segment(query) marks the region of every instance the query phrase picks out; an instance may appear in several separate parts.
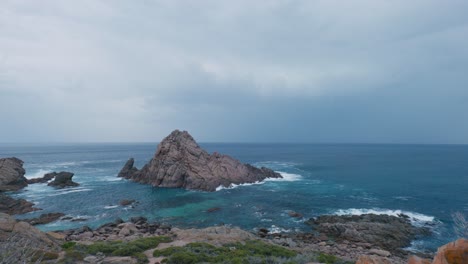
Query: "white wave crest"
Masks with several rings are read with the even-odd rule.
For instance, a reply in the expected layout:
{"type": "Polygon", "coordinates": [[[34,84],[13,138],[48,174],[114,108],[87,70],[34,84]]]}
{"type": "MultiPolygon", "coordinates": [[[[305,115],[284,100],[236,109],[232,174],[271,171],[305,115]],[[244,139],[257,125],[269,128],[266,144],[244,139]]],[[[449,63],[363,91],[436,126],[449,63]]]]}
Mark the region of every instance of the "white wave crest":
{"type": "Polygon", "coordinates": [[[277,171],[283,178],[266,178],[265,180],[261,181],[257,181],[252,183],[232,184],[231,184],[227,187],[220,185],[214,190],[219,191],[225,189],[233,189],[242,186],[247,186],[264,184],[266,182],[277,181],[275,182],[282,181],[297,181],[302,179],[302,176],[298,174],[295,174],[277,171]]]}
{"type": "Polygon", "coordinates": [[[59,193],[50,194],[47,196],[56,196],[68,194],[70,193],[81,192],[91,191],[93,189],[79,188],[81,189],[76,188],[75,189],[71,189],[58,192],[59,193]]]}
{"type": "Polygon", "coordinates": [[[399,210],[381,209],[377,208],[369,209],[363,209],[352,208],[348,209],[341,209],[337,210],[334,214],[339,215],[356,215],[369,214],[386,215],[395,216],[404,215],[408,216],[412,224],[418,226],[425,224],[425,223],[434,222],[435,218],[434,217],[414,212],[399,210]]]}
{"type": "Polygon", "coordinates": [[[289,229],[287,229],[273,225],[269,228],[268,227],[269,233],[273,234],[280,233],[287,233],[292,231],[289,229]]]}
{"type": "Polygon", "coordinates": [[[104,206],[105,209],[111,209],[119,207],[118,205],[111,205],[107,206],[104,206]]]}
{"type": "Polygon", "coordinates": [[[302,179],[302,176],[298,174],[288,173],[280,171],[275,171],[280,174],[284,178],[268,178],[264,180],[266,181],[298,181],[302,179]]]}
{"type": "Polygon", "coordinates": [[[39,170],[35,172],[30,174],[26,174],[25,176],[27,179],[40,178],[41,178],[46,174],[52,171],[49,170],[39,169],[39,170]]]}
{"type": "Polygon", "coordinates": [[[227,187],[221,185],[216,188],[215,190],[218,191],[225,189],[234,189],[241,186],[248,186],[255,185],[264,184],[264,181],[256,181],[258,182],[250,183],[235,184],[231,184],[227,187]]]}

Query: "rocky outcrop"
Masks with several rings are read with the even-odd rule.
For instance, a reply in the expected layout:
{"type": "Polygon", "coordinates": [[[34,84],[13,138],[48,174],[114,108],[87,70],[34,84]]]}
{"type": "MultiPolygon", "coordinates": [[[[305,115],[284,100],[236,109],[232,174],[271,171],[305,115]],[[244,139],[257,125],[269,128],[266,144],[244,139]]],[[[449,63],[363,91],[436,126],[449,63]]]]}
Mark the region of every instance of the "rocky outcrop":
{"type": "Polygon", "coordinates": [[[42,214],[37,218],[28,219],[24,219],[21,221],[27,222],[32,225],[46,224],[49,223],[53,222],[59,219],[66,214],[60,213],[48,213],[46,214],[42,214]]]}
{"type": "Polygon", "coordinates": [[[468,263],[468,240],[462,238],[447,244],[439,248],[436,255],[433,260],[432,264],[461,264],[468,263]]]}
{"type": "Polygon", "coordinates": [[[0,193],[0,213],[4,213],[12,215],[22,214],[27,213],[32,211],[41,210],[37,208],[33,208],[34,204],[23,199],[15,199],[8,196],[4,194],[0,193]]]}
{"type": "Polygon", "coordinates": [[[68,172],[61,172],[59,173],[53,172],[52,175],[54,175],[55,179],[47,185],[50,186],[52,186],[58,188],[72,187],[79,186],[79,184],[71,180],[74,175],[74,173],[68,172]]]}
{"type": "Polygon", "coordinates": [[[321,216],[315,219],[310,219],[307,223],[315,228],[319,232],[327,236],[337,240],[346,240],[355,243],[368,243],[380,248],[394,252],[403,247],[409,246],[412,240],[420,236],[429,235],[429,229],[413,226],[408,218],[403,216],[399,217],[384,215],[366,214],[364,215],[345,215],[341,216],[335,215],[329,215],[321,216]]]}
{"type": "Polygon", "coordinates": [[[23,161],[17,158],[13,157],[14,158],[0,158],[0,192],[7,191],[14,191],[19,190],[27,186],[27,179],[23,176],[25,175],[25,171],[23,167],[23,161]]]}
{"type": "Polygon", "coordinates": [[[8,214],[0,213],[0,263],[35,263],[26,258],[32,256],[39,251],[41,252],[46,251],[56,251],[60,249],[59,245],[54,238],[42,232],[36,228],[25,222],[21,222],[17,221],[8,214]]]}
{"type": "Polygon", "coordinates": [[[132,180],[140,183],[149,184],[158,187],[182,188],[195,190],[214,191],[220,186],[228,187],[233,184],[252,183],[264,180],[266,178],[281,178],[281,175],[267,168],[257,168],[248,164],[243,164],[237,160],[229,156],[220,154],[215,152],[211,155],[201,148],[187,131],[183,131],[175,130],[159,144],[155,155],[148,164],[146,164],[140,171],[134,166],[134,159],[129,159],[120,172],[118,176],[132,180]]]}
{"type": "Polygon", "coordinates": [[[28,179],[27,182],[29,184],[42,183],[46,183],[54,178],[57,174],[58,173],[53,172],[52,173],[48,173],[43,176],[44,177],[38,178],[28,179]]]}
{"type": "Polygon", "coordinates": [[[148,222],[145,217],[132,217],[129,222],[125,222],[121,219],[117,219],[116,221],[102,225],[94,230],[86,226],[77,229],[62,231],[62,233],[65,237],[65,240],[82,241],[107,241],[124,240],[129,241],[141,237],[145,237],[157,235],[170,235],[171,233],[172,226],[166,224],[155,222],[148,222]]]}

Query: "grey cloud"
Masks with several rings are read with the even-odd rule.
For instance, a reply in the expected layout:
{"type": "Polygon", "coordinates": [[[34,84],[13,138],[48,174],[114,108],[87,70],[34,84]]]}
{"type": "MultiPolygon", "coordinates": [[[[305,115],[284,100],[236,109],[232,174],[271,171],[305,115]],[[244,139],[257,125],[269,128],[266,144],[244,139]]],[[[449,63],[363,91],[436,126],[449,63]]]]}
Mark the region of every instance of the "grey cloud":
{"type": "Polygon", "coordinates": [[[6,124],[0,132],[0,141],[157,141],[174,128],[189,129],[203,141],[390,142],[447,143],[468,143],[468,125],[464,118],[468,110],[468,44],[468,3],[464,1],[286,1],[162,1],[46,1],[1,1],[0,9],[0,123],[6,124]]]}

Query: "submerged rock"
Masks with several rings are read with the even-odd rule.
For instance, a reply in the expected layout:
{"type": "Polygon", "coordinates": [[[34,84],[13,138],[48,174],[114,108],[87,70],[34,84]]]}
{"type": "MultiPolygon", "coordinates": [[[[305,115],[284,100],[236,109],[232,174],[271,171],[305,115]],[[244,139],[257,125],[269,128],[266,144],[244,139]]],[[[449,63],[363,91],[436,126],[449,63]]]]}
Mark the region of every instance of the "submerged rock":
{"type": "Polygon", "coordinates": [[[58,188],[72,187],[79,186],[79,184],[71,180],[74,175],[74,173],[68,172],[62,172],[58,173],[54,172],[50,174],[53,174],[55,178],[54,181],[50,182],[48,185],[48,186],[52,186],[58,188]]]}
{"type": "Polygon", "coordinates": [[[420,236],[429,235],[429,229],[413,226],[408,218],[385,215],[365,214],[363,215],[330,215],[320,216],[315,219],[311,219],[305,223],[314,227],[317,231],[337,240],[347,240],[356,243],[364,243],[373,245],[393,252],[399,249],[410,245],[412,240],[420,236]]]}
{"type": "Polygon", "coordinates": [[[23,176],[25,175],[25,171],[23,167],[23,161],[17,158],[14,157],[10,158],[0,158],[0,192],[7,191],[14,191],[19,190],[27,186],[27,179],[23,176]]]}
{"type": "Polygon", "coordinates": [[[182,188],[196,190],[211,191],[215,191],[218,186],[228,187],[232,184],[251,183],[261,181],[267,178],[283,178],[280,174],[273,171],[267,168],[257,168],[249,164],[243,164],[237,160],[229,156],[220,154],[215,152],[211,155],[201,148],[187,131],[183,131],[175,130],[159,144],[155,155],[148,164],[147,164],[139,171],[134,165],[134,160],[130,158],[120,172],[118,176],[132,180],[139,183],[150,184],[156,187],[182,188]]]}

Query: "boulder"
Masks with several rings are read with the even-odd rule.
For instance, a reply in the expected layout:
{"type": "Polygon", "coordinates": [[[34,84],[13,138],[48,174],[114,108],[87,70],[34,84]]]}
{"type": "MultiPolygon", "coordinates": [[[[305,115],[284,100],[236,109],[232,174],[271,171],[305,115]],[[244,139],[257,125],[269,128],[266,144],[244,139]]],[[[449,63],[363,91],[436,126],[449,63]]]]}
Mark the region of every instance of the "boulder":
{"type": "Polygon", "coordinates": [[[18,221],[9,215],[8,214],[0,213],[0,248],[11,247],[11,250],[17,249],[21,249],[21,247],[26,247],[36,249],[44,249],[55,250],[59,248],[59,246],[55,239],[42,232],[26,222],[18,221]]]}
{"type": "Polygon", "coordinates": [[[363,243],[370,244],[379,248],[394,252],[401,248],[409,246],[412,240],[421,236],[430,234],[429,229],[420,227],[413,226],[408,218],[385,215],[366,214],[362,215],[324,215],[306,222],[318,231],[332,238],[340,241],[345,240],[355,243],[363,243]]]}
{"type": "Polygon", "coordinates": [[[48,173],[43,176],[44,177],[38,178],[28,179],[27,182],[29,184],[41,183],[45,183],[53,179],[57,174],[56,172],[51,172],[53,173],[48,173]]]}
{"type": "Polygon", "coordinates": [[[302,218],[303,216],[302,214],[294,211],[289,211],[288,214],[290,217],[298,218],[302,218]]]}
{"type": "Polygon", "coordinates": [[[23,199],[15,199],[1,193],[0,194],[0,212],[12,215],[22,214],[38,210],[42,209],[34,208],[34,204],[23,199]]]}
{"type": "Polygon", "coordinates": [[[120,203],[121,206],[127,206],[132,204],[135,203],[135,200],[131,200],[123,199],[125,200],[121,200],[120,203]]]}
{"type": "Polygon", "coordinates": [[[468,263],[468,240],[462,238],[447,244],[439,248],[436,255],[433,260],[432,264],[463,264],[468,263]]]}
{"type": "Polygon", "coordinates": [[[132,180],[139,183],[150,184],[157,187],[183,188],[187,189],[207,191],[214,191],[219,187],[228,187],[233,184],[250,183],[261,181],[267,178],[281,178],[281,175],[267,168],[257,168],[248,164],[243,164],[237,160],[229,156],[216,153],[210,154],[201,148],[187,131],[183,131],[175,130],[159,144],[156,153],[149,163],[148,163],[139,171],[134,165],[134,160],[130,158],[117,176],[132,180]]]}
{"type": "Polygon", "coordinates": [[[74,176],[74,173],[68,172],[61,172],[59,173],[53,172],[55,178],[54,181],[50,182],[48,185],[48,186],[52,186],[58,188],[72,187],[79,186],[79,184],[75,182],[72,181],[72,177],[74,176]]]}
{"type": "Polygon", "coordinates": [[[25,171],[23,167],[23,161],[17,158],[14,157],[10,158],[0,158],[0,192],[9,191],[16,191],[21,189],[27,186],[27,179],[23,176],[25,175],[25,171]]]}

